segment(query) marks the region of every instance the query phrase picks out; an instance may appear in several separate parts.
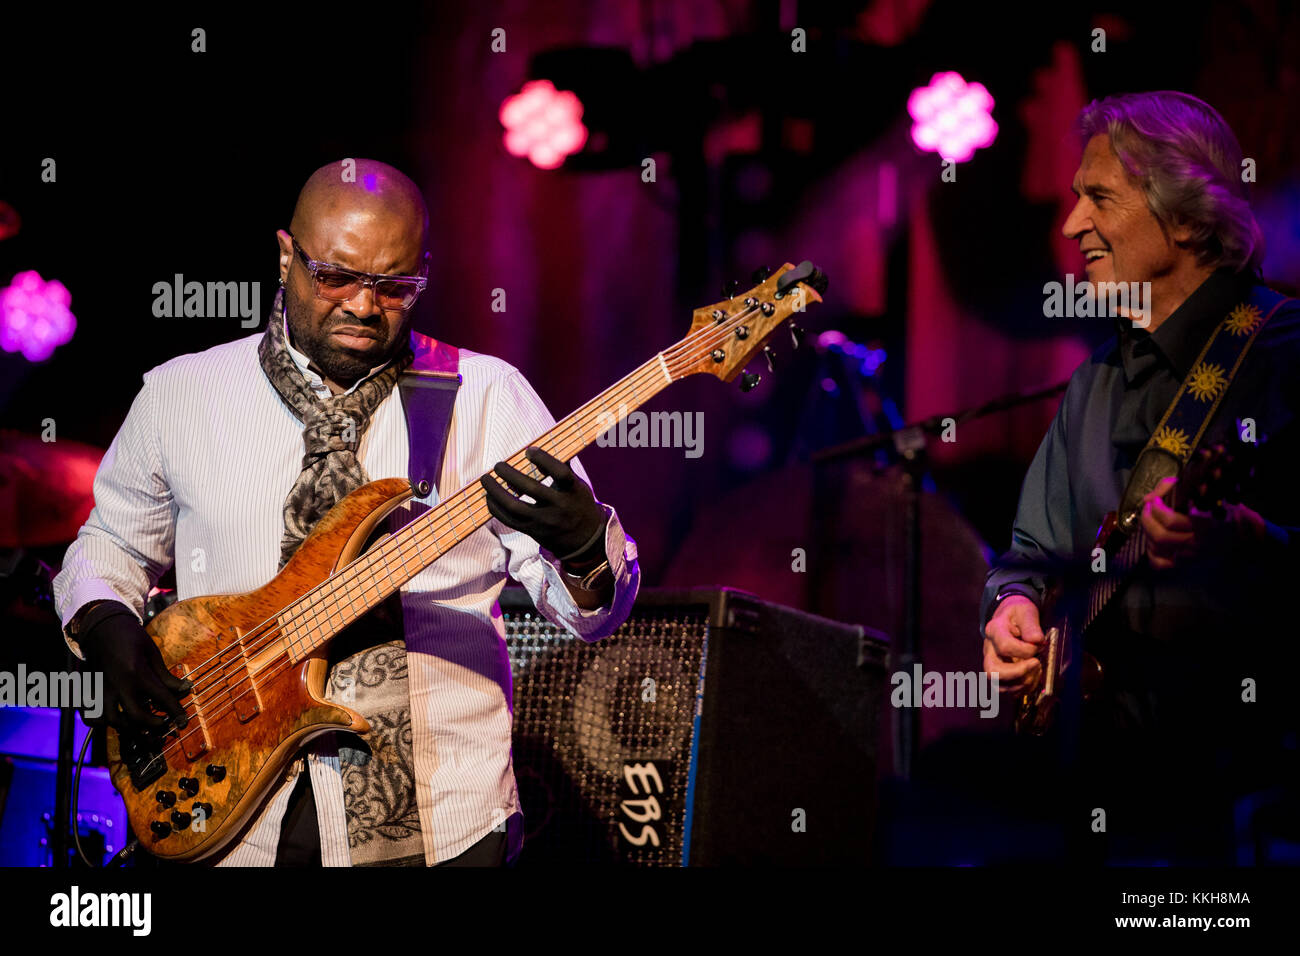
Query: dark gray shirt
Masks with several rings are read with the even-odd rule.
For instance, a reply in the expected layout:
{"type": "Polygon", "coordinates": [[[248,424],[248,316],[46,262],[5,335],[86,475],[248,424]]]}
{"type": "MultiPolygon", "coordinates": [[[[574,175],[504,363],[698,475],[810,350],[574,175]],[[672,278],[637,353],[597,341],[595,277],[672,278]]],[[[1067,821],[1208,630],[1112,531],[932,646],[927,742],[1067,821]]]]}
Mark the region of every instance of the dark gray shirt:
{"type": "MultiPolygon", "coordinates": [[[[1108,674],[1135,687],[1175,681],[1183,691],[1198,685],[1185,679],[1188,668],[1209,667],[1227,645],[1293,642],[1294,624],[1277,634],[1269,630],[1290,607],[1286,586],[1295,588],[1300,516],[1294,485],[1298,451],[1296,410],[1300,405],[1300,302],[1284,302],[1259,334],[1207,430],[1201,446],[1238,443],[1247,418],[1260,438],[1257,473],[1242,499],[1268,522],[1267,546],[1245,554],[1216,556],[1163,572],[1140,567],[1089,636],[1111,647],[1108,674]]],[[[998,592],[1020,592],[1039,602],[1052,569],[1069,563],[1085,569],[1104,515],[1117,508],[1135,461],[1215,327],[1233,307],[1256,292],[1253,277],[1221,269],[1209,277],[1153,334],[1118,320],[1115,335],[1074,372],[1059,409],[1025,476],[1009,549],[989,573],[981,607],[981,638],[998,592]]],[[[1237,680],[1236,669],[1221,677],[1237,680]]]]}

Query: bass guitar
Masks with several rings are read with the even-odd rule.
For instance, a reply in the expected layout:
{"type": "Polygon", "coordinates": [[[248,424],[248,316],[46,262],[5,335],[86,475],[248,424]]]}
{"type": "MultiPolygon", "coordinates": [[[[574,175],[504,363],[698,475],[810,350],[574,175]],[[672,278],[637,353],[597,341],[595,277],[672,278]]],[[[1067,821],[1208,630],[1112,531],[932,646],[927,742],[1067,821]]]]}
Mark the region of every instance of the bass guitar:
{"type": "MultiPolygon", "coordinates": [[[[370,727],[359,713],[326,699],[327,644],[345,628],[399,590],[409,580],[490,520],[485,494],[478,480],[444,497],[440,504],[366,548],[384,518],[415,493],[407,479],[387,478],[366,483],[341,499],[319,522],[280,572],[261,588],[241,594],[195,597],[177,602],[149,621],[148,631],[172,674],[192,681],[192,691],[180,700],[189,722],[181,729],[172,721],[157,733],[107,733],[110,776],[123,798],[131,827],[145,850],[170,861],[196,861],[219,852],[249,824],[298,751],[314,737],[332,731],[366,732],[370,727]]],[[[608,427],[676,381],[701,372],[732,382],[783,321],[821,299],[826,277],[807,260],[797,267],[788,263],[746,293],[694,310],[689,333],[564,419],[532,443],[565,462],[596,440],[608,427]]],[[[532,477],[544,478],[519,449],[506,462],[532,477]]],[[[746,372],[741,387],[753,387],[759,376],[746,372]]]]}

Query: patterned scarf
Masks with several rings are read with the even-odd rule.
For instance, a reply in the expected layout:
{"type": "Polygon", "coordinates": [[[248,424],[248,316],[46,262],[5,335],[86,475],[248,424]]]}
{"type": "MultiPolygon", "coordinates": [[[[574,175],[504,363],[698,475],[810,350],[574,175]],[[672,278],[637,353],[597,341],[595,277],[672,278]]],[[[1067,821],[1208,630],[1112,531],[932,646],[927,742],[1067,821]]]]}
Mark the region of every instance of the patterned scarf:
{"type": "MultiPolygon", "coordinates": [[[[425,865],[415,794],[406,657],[399,595],[395,595],[344,630],[330,645],[329,699],[361,712],[372,728],[363,736],[340,735],[338,744],[352,865],[425,865]]],[[[301,473],[284,503],[284,526],[279,567],[283,567],[321,517],[350,492],[369,480],[356,451],[373,413],[415,358],[408,343],[380,373],[362,382],[353,392],[319,399],[286,347],[283,317],[284,290],[280,288],[258,355],[266,376],[303,425],[304,454],[301,473]]]]}
{"type": "Polygon", "coordinates": [[[260,362],[267,377],[304,426],[303,437],[305,447],[301,474],[287,496],[283,511],[285,530],[281,545],[280,568],[284,566],[316,523],[342,498],[369,480],[355,452],[374,412],[415,358],[408,343],[389,365],[348,394],[335,395],[325,400],[318,399],[286,348],[283,318],[284,289],[277,291],[272,315],[258,350],[260,362]]]}

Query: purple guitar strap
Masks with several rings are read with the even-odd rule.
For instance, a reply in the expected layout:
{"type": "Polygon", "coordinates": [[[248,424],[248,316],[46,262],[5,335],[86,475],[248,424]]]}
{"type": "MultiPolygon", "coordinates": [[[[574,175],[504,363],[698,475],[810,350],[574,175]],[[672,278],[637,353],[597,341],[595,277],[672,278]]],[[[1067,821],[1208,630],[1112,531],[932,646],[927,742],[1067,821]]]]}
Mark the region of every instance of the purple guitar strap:
{"type": "MultiPolygon", "coordinates": [[[[411,345],[415,355],[414,361],[398,381],[409,436],[408,476],[417,498],[427,497],[435,488],[442,495],[447,490],[437,488],[442,466],[456,396],[462,380],[459,370],[459,351],[456,347],[411,331],[411,345]]],[[[413,518],[428,510],[428,505],[413,499],[409,504],[413,518]]]]}

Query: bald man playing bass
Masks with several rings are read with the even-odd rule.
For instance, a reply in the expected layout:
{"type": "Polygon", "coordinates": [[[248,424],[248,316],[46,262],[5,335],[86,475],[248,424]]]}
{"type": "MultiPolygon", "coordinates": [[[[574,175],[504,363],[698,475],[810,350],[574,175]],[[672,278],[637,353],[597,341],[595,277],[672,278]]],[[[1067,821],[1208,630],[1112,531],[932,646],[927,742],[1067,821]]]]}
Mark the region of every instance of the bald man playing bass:
{"type": "Polygon", "coordinates": [[[530,447],[531,477],[503,462],[556,423],[521,372],[499,359],[438,343],[411,330],[412,307],[428,285],[428,211],[415,183],[387,163],[358,159],[329,164],[313,173],[300,193],[288,230],[277,232],[280,288],[266,331],[167,362],[149,372],[95,479],[95,508],[68,553],[54,587],[69,646],[105,676],[104,723],[128,731],[186,720],[181,704],[191,685],[169,673],[142,623],[146,596],[168,566],[176,565],[177,598],[248,591],[272,579],[331,506],[368,480],[407,475],[412,431],[430,429],[396,387],[417,356],[450,356],[459,379],[436,482],[390,516],[391,528],[481,477],[493,519],[414,577],[383,605],[344,630],[329,646],[329,698],[361,712],[372,728],[366,734],[332,733],[311,741],[238,839],[222,850],[218,865],[502,865],[514,860],[522,844],[522,817],[511,762],[511,674],[497,598],[508,574],[524,585],[543,616],[587,642],[607,637],[628,617],[640,581],[635,548],[612,508],[596,500],[581,466],[530,447]],[[492,470],[511,490],[486,477],[492,470]]]}

